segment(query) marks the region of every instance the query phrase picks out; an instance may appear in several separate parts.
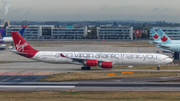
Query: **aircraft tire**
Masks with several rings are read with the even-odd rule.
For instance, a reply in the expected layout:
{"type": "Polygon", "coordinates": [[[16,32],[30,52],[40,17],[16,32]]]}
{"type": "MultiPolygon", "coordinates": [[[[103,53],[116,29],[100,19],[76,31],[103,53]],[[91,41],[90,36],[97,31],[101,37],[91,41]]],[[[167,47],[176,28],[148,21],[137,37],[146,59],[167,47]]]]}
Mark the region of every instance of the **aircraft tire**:
{"type": "Polygon", "coordinates": [[[83,70],[90,70],[92,68],[88,67],[84,67],[86,66],[80,68],[83,70]]]}
{"type": "Polygon", "coordinates": [[[81,70],[86,70],[86,68],[85,67],[81,67],[81,70]]]}
{"type": "Polygon", "coordinates": [[[160,70],[160,67],[157,67],[157,70],[160,70]]]}
{"type": "Polygon", "coordinates": [[[92,67],[87,67],[87,70],[90,70],[91,68],[92,67]]]}

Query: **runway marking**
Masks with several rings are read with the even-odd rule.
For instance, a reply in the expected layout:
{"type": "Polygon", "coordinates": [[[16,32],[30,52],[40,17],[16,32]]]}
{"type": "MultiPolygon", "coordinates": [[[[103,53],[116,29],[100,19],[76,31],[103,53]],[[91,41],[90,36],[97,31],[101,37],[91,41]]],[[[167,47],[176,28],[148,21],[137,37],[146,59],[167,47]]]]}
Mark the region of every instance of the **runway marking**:
{"type": "Polygon", "coordinates": [[[121,74],[133,74],[135,72],[121,72],[121,74]]]}
{"type": "MultiPolygon", "coordinates": [[[[29,76],[36,75],[46,75],[50,73],[51,72],[47,72],[35,71],[27,71],[25,70],[22,74],[18,74],[21,76],[23,75],[27,76],[25,75],[31,75],[29,76]]],[[[15,73],[20,73],[17,71],[1,71],[0,74],[0,76],[9,76],[16,75],[14,74],[19,75],[15,73]]]]}
{"type": "Polygon", "coordinates": [[[74,86],[6,86],[0,85],[0,88],[71,88],[71,89],[76,87],[74,86]]]}
{"type": "Polygon", "coordinates": [[[73,89],[72,87],[71,89],[69,89],[67,93],[71,92],[73,89]]]}
{"type": "Polygon", "coordinates": [[[24,72],[26,70],[22,71],[9,78],[1,81],[0,82],[3,82],[8,80],[24,72]]]}

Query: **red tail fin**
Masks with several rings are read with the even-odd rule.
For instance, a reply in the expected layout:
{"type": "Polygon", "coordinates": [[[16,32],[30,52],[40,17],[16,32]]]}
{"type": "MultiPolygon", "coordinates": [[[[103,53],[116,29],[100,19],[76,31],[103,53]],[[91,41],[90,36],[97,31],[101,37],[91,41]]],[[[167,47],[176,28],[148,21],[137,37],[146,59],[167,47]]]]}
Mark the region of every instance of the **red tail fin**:
{"type": "Polygon", "coordinates": [[[31,50],[36,50],[32,48],[23,38],[18,32],[11,32],[11,35],[13,39],[14,43],[15,46],[17,51],[21,51],[22,53],[22,51],[31,50]]]}
{"type": "Polygon", "coordinates": [[[27,53],[27,55],[22,55],[29,58],[30,58],[34,56],[38,51],[31,47],[23,38],[18,32],[11,32],[11,35],[13,39],[14,43],[15,46],[17,51],[20,52],[27,53]]]}

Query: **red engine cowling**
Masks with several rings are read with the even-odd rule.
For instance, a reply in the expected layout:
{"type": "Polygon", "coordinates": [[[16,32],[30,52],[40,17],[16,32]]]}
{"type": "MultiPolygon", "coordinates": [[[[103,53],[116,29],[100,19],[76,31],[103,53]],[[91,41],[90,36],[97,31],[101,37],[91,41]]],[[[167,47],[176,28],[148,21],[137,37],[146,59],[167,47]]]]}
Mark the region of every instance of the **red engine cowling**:
{"type": "Polygon", "coordinates": [[[111,62],[102,62],[98,64],[100,65],[99,66],[103,68],[112,68],[113,67],[113,63],[111,62]]]}
{"type": "Polygon", "coordinates": [[[87,60],[83,63],[87,66],[97,66],[98,62],[97,60],[87,60]]]}

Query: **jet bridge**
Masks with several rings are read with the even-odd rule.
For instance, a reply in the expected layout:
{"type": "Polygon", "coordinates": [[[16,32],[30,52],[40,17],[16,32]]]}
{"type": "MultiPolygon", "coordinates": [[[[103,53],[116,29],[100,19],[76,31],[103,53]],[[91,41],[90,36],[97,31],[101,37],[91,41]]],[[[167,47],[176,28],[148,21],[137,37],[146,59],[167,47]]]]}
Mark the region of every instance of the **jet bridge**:
{"type": "Polygon", "coordinates": [[[179,52],[175,52],[174,51],[173,56],[175,60],[179,60],[179,52]]]}

